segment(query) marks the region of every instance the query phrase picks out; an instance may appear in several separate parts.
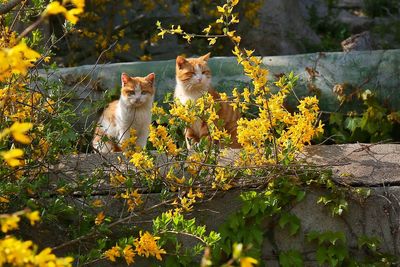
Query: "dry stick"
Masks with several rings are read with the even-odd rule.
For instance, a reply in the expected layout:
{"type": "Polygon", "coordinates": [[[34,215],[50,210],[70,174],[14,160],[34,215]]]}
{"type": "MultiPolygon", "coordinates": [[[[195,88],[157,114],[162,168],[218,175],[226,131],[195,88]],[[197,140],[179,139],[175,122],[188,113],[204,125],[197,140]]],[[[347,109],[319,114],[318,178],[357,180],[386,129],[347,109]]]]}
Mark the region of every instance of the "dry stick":
{"type": "Polygon", "coordinates": [[[199,240],[200,241],[205,244],[206,244],[206,241],[200,237],[197,236],[189,233],[187,232],[182,232],[171,230],[165,230],[167,231],[163,231],[159,232],[162,234],[167,233],[179,234],[189,236],[199,240]]]}
{"type": "Polygon", "coordinates": [[[20,8],[19,9],[10,27],[11,30],[13,30],[15,24],[17,20],[17,19],[19,16],[26,3],[26,0],[21,0],[23,1],[20,8]]]}
{"type": "MultiPolygon", "coordinates": [[[[79,237],[75,239],[71,240],[52,248],[53,251],[58,250],[65,247],[76,243],[86,239],[94,237],[98,235],[97,229],[96,229],[91,232],[85,235],[79,237]]],[[[136,216],[138,215],[134,214],[118,220],[113,223],[109,224],[108,227],[111,228],[131,219],[134,217],[138,217],[136,216]]],[[[167,204],[172,201],[170,199],[169,201],[165,201],[155,205],[141,212],[148,212],[159,207],[167,204]]]]}
{"type": "Polygon", "coordinates": [[[4,4],[0,5],[0,15],[3,15],[9,12],[10,11],[16,6],[24,0],[12,0],[4,4]]]}
{"type": "Polygon", "coordinates": [[[23,38],[33,30],[41,24],[46,17],[41,15],[34,23],[29,26],[19,35],[17,40],[18,42],[22,40],[22,38],[23,38]]]}

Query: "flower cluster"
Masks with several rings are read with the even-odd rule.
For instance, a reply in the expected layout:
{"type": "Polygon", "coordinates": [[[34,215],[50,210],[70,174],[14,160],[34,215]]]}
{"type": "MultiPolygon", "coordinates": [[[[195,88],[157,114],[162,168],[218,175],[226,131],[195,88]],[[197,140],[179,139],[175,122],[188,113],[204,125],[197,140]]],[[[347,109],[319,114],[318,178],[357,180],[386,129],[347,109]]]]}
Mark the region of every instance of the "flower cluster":
{"type": "MultiPolygon", "coordinates": [[[[29,144],[31,141],[30,137],[25,134],[28,131],[34,126],[30,123],[22,123],[16,122],[9,128],[7,128],[0,132],[0,140],[6,136],[11,134],[16,141],[25,144],[29,144]]],[[[23,160],[22,162],[21,158],[25,152],[21,149],[17,148],[14,148],[8,151],[0,151],[0,156],[12,167],[23,165],[23,160]]]]}
{"type": "Polygon", "coordinates": [[[177,147],[174,141],[170,135],[169,134],[166,127],[161,125],[156,126],[158,127],[152,126],[150,126],[150,129],[149,140],[158,151],[164,151],[168,154],[173,156],[177,156],[180,150],[177,147]]]}
{"type": "Polygon", "coordinates": [[[45,10],[42,14],[42,16],[54,15],[59,14],[63,14],[67,20],[74,24],[76,24],[78,20],[77,14],[78,15],[79,15],[83,13],[85,5],[85,0],[65,0],[61,3],[58,1],[54,1],[48,4],[45,10]],[[65,6],[70,3],[72,3],[75,7],[68,10],[65,6]]]}
{"type": "Polygon", "coordinates": [[[196,197],[197,199],[201,199],[205,196],[204,195],[198,188],[194,193],[192,188],[190,188],[188,193],[174,200],[172,204],[176,207],[173,211],[174,214],[178,214],[184,212],[189,212],[193,210],[193,205],[197,202],[196,197]]]}
{"type": "Polygon", "coordinates": [[[138,189],[132,190],[134,189],[127,189],[125,193],[121,193],[119,196],[127,201],[128,211],[129,212],[134,211],[134,209],[142,204],[143,204],[143,199],[142,201],[141,196],[138,192],[138,189]]]}
{"type": "Polygon", "coordinates": [[[144,256],[147,258],[150,256],[154,257],[158,260],[162,261],[162,254],[166,254],[166,251],[160,247],[157,242],[161,237],[154,236],[148,232],[143,233],[140,230],[139,237],[133,240],[133,244],[126,244],[123,249],[117,245],[106,251],[104,254],[107,259],[113,262],[115,262],[118,257],[123,257],[128,265],[134,263],[134,259],[136,255],[140,256],[144,256]]]}
{"type": "MultiPolygon", "coordinates": [[[[322,123],[318,122],[319,112],[318,102],[316,98],[307,97],[303,99],[298,99],[297,111],[287,111],[286,106],[286,100],[291,93],[298,78],[292,73],[282,76],[274,84],[277,88],[270,90],[268,80],[268,70],[264,67],[262,58],[254,55],[255,51],[241,48],[241,38],[231,27],[240,22],[233,10],[239,1],[229,0],[223,6],[217,6],[218,19],[214,22],[217,27],[210,25],[203,30],[205,36],[187,33],[178,25],[173,25],[169,29],[162,27],[161,22],[156,22],[161,38],[166,34],[180,35],[188,41],[196,37],[208,38],[210,45],[216,44],[217,39],[222,37],[229,38],[234,45],[232,53],[236,56],[238,62],[243,68],[244,74],[250,78],[252,86],[244,88],[240,93],[235,87],[232,91],[233,98],[229,104],[235,109],[239,108],[243,113],[251,111],[251,116],[243,116],[238,121],[237,134],[238,142],[242,147],[240,157],[235,160],[235,166],[262,166],[275,163],[277,164],[293,160],[299,151],[315,137],[323,132],[322,123]],[[223,34],[211,34],[216,28],[223,29],[223,34]]],[[[185,106],[178,103],[173,103],[170,114],[185,122],[187,126],[199,119],[206,122],[211,139],[217,141],[227,137],[227,133],[214,124],[219,119],[216,111],[218,104],[209,96],[205,95],[194,103],[189,103],[185,106]]],[[[214,183],[214,187],[222,181],[226,181],[228,176],[220,167],[215,172],[217,179],[214,183]]],[[[195,174],[200,168],[189,161],[198,154],[188,155],[188,173],[195,174]]],[[[226,101],[228,97],[225,93],[220,95],[221,101],[226,101]]]]}
{"type": "MultiPolygon", "coordinates": [[[[61,258],[57,258],[52,252],[50,248],[46,248],[37,254],[37,247],[30,241],[21,241],[12,236],[4,236],[6,237],[0,240],[0,266],[48,266],[63,267],[72,266],[73,258],[69,257],[61,258]]],[[[0,220],[1,230],[3,233],[7,233],[12,230],[18,229],[18,224],[22,216],[27,218],[32,226],[40,220],[39,213],[38,211],[23,210],[12,214],[4,214],[0,215],[0,220]]]]}

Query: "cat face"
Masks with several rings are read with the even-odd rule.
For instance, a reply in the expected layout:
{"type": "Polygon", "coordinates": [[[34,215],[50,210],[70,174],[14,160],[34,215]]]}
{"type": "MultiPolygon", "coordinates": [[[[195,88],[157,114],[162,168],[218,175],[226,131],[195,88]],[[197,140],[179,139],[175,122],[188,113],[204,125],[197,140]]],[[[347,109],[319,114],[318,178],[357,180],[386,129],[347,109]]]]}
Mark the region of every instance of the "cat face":
{"type": "Polygon", "coordinates": [[[155,91],[154,84],[155,75],[153,72],[145,77],[129,77],[127,73],[122,73],[121,78],[122,86],[121,93],[121,97],[125,103],[135,108],[139,107],[152,102],[154,95],[155,91]]]}
{"type": "Polygon", "coordinates": [[[210,53],[205,55],[198,58],[189,58],[187,59],[179,55],[176,60],[176,76],[177,82],[181,84],[187,91],[199,90],[203,90],[208,88],[211,84],[211,72],[208,66],[207,62],[210,57],[210,53]]]}

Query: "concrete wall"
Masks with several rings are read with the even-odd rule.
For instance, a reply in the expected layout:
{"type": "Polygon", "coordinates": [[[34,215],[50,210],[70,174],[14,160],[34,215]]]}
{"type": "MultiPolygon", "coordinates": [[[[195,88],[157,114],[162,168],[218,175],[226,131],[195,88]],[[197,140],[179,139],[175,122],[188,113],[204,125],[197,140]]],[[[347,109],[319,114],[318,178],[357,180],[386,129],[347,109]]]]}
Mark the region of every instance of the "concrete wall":
{"type": "MultiPolygon", "coordinates": [[[[311,231],[341,231],[345,233],[352,257],[364,257],[366,252],[357,248],[357,238],[363,235],[374,236],[381,240],[381,251],[395,255],[400,255],[400,238],[399,234],[400,220],[400,144],[351,144],[349,145],[315,146],[308,147],[302,157],[311,163],[316,164],[322,168],[333,168],[333,180],[340,186],[356,188],[367,188],[371,189],[371,194],[364,202],[349,193],[349,208],[339,217],[333,217],[327,208],[317,202],[319,197],[327,193],[326,189],[308,187],[305,199],[300,203],[292,208],[291,212],[301,219],[301,227],[299,233],[292,237],[283,229],[276,225],[273,231],[275,242],[274,247],[270,239],[265,235],[262,252],[262,260],[269,266],[278,266],[278,251],[296,249],[302,252],[305,262],[305,266],[317,266],[315,259],[315,246],[305,241],[305,235],[311,231]]],[[[186,216],[195,217],[198,223],[207,225],[207,230],[218,230],[231,214],[237,211],[241,205],[239,198],[240,193],[246,191],[255,189],[245,187],[238,187],[232,190],[221,192],[210,191],[205,201],[195,206],[195,210],[186,216]]],[[[54,167],[50,172],[53,181],[68,177],[72,185],[79,180],[82,175],[93,175],[98,172],[100,165],[106,177],[117,166],[123,170],[133,169],[125,159],[121,162],[117,160],[118,154],[103,156],[95,154],[80,154],[64,160],[62,164],[54,167]]],[[[107,215],[118,217],[125,213],[122,201],[114,199],[111,195],[106,193],[110,190],[107,179],[94,186],[98,189],[98,198],[103,199],[106,204],[105,209],[107,215]]],[[[135,225],[146,228],[151,227],[151,219],[165,209],[161,208],[148,213],[138,213],[129,221],[129,225],[135,225]]],[[[157,203],[159,194],[143,194],[143,198],[148,200],[145,205],[149,207],[157,203]]],[[[97,262],[94,266],[110,266],[106,261],[101,265],[97,262]]],[[[71,202],[80,203],[78,194],[75,201],[72,197],[71,202]]],[[[148,262],[144,261],[137,266],[147,266],[148,262]]],[[[267,222],[264,231],[271,230],[267,222]]],[[[194,244],[189,241],[187,245],[194,244]]]]}

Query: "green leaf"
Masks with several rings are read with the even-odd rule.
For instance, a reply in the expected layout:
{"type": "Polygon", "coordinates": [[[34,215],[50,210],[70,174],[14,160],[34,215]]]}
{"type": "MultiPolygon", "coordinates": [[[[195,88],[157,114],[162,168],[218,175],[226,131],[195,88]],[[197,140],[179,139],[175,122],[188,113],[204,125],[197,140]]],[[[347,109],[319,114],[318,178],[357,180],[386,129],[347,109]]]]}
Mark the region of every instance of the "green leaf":
{"type": "Polygon", "coordinates": [[[347,117],[345,121],[345,128],[353,132],[357,129],[356,128],[360,127],[361,123],[361,118],[357,117],[347,117]]]}
{"type": "Polygon", "coordinates": [[[295,235],[298,231],[300,228],[300,224],[301,224],[300,220],[296,215],[285,212],[281,216],[278,223],[281,228],[283,228],[287,225],[289,227],[289,231],[290,235],[295,235]]]}
{"type": "Polygon", "coordinates": [[[316,255],[316,258],[319,264],[322,265],[324,264],[324,262],[329,260],[329,257],[327,253],[327,249],[324,247],[320,247],[322,246],[318,247],[316,255]]]}
{"type": "Polygon", "coordinates": [[[332,125],[336,125],[341,126],[343,123],[343,114],[341,113],[331,113],[329,119],[329,124],[332,125]]]}
{"type": "Polygon", "coordinates": [[[304,264],[302,256],[300,252],[295,250],[291,250],[284,252],[280,253],[279,258],[279,264],[283,267],[300,267],[304,266],[304,264]]]}
{"type": "Polygon", "coordinates": [[[365,235],[361,235],[363,236],[358,237],[358,246],[360,249],[364,247],[366,247],[372,251],[376,251],[380,244],[380,240],[376,237],[370,237],[365,235]]]}
{"type": "Polygon", "coordinates": [[[306,191],[298,191],[296,196],[296,200],[297,202],[301,202],[304,198],[306,195],[306,191]]]}

